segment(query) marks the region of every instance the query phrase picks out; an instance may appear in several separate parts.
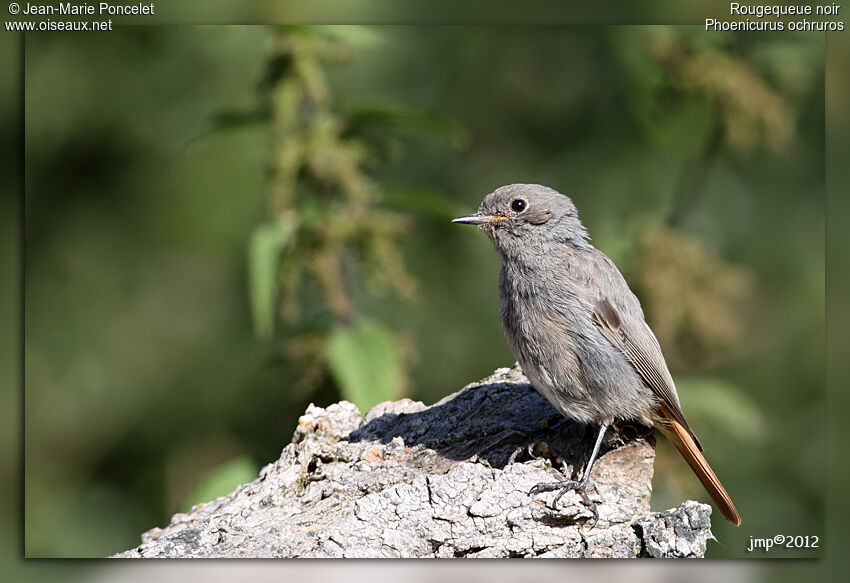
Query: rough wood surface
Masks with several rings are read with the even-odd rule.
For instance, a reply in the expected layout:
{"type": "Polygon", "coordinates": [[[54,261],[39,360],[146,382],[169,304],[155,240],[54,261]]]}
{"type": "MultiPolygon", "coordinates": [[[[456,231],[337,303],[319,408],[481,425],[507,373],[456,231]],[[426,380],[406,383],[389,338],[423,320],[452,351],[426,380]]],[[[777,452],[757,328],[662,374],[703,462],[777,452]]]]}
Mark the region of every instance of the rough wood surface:
{"type": "Polygon", "coordinates": [[[662,513],[649,512],[654,450],[651,434],[637,426],[620,426],[608,434],[601,457],[593,469],[588,495],[598,506],[600,521],[592,527],[592,515],[574,492],[563,497],[555,510],[549,506],[556,492],[530,497],[527,492],[537,483],[558,480],[561,458],[570,472],[580,467],[595,430],[565,420],[531,388],[519,369],[504,368],[429,407],[407,399],[379,405],[362,417],[355,406],[343,401],[324,409],[311,405],[300,419],[292,441],[278,460],[262,469],[258,478],[223,497],[174,516],[168,526],[143,533],[140,546],[114,556],[120,557],[702,557],[710,536],[710,506],[690,501],[662,513]],[[523,455],[508,465],[509,454],[526,444],[532,455],[523,455]]]}

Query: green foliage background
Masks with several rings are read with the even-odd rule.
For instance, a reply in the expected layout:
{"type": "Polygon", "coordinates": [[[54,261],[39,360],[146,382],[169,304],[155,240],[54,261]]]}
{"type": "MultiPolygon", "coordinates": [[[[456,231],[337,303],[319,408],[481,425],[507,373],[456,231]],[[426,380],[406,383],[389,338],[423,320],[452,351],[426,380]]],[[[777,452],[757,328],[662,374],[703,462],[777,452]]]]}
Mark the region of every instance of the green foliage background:
{"type": "MultiPolygon", "coordinates": [[[[821,534],[823,525],[824,139],[822,35],[725,35],[688,27],[398,27],[128,27],[107,35],[37,35],[26,40],[25,394],[26,556],[101,556],[136,545],[140,533],[196,503],[252,478],[289,440],[299,415],[310,401],[323,406],[346,396],[364,409],[380,400],[409,396],[429,403],[513,361],[499,329],[496,293],[498,258],[482,234],[447,223],[449,218],[472,211],[487,192],[507,182],[540,182],[572,195],[597,245],[614,259],[639,293],[679,385],[683,407],[745,519],[739,530],[715,520],[714,556],[744,556],[749,536],[821,534]]],[[[660,441],[653,506],[661,508],[704,495],[684,464],[660,441]]]]}

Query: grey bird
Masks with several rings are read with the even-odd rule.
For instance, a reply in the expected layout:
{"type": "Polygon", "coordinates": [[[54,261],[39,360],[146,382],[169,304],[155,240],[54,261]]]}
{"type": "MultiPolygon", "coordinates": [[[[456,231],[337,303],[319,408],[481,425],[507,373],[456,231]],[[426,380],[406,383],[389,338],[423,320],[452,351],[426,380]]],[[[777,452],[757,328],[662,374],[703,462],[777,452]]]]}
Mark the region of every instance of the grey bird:
{"type": "Polygon", "coordinates": [[[534,387],[564,416],[585,424],[600,426],[596,441],[580,480],[538,484],[529,494],[560,490],[553,504],[567,491],[576,490],[598,519],[596,509],[584,491],[607,429],[616,418],[658,427],[678,449],[711,496],[724,518],[737,526],[742,521],[733,503],[701,452],[702,447],[687,423],[659,343],[645,320],[641,305],[612,260],[593,246],[570,198],[550,188],[535,184],[514,184],[501,187],[486,196],[476,214],[457,218],[453,222],[477,225],[491,240],[502,258],[499,283],[500,315],[505,337],[516,359],[534,387]]]}

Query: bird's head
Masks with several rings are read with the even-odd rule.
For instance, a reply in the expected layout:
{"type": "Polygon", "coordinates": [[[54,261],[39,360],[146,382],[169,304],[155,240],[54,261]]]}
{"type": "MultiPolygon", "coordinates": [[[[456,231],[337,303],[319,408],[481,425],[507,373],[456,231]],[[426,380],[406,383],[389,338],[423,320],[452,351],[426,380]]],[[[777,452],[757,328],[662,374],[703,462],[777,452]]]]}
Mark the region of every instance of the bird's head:
{"type": "Polygon", "coordinates": [[[570,244],[574,246],[587,246],[588,233],[578,217],[577,210],[570,198],[553,189],[537,184],[512,184],[499,188],[487,195],[475,214],[457,218],[452,222],[476,225],[484,231],[503,255],[513,256],[525,249],[527,253],[533,251],[545,251],[549,244],[570,244]]]}

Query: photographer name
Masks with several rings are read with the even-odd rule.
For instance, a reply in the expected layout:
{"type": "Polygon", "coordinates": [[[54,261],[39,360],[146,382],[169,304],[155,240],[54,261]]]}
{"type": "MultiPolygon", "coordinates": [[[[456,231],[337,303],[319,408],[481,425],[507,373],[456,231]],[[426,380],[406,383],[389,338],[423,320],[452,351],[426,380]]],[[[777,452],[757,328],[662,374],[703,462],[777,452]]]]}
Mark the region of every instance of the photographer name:
{"type": "Polygon", "coordinates": [[[129,5],[117,4],[111,4],[103,1],[97,4],[74,4],[67,2],[54,5],[47,5],[27,4],[23,6],[20,13],[24,15],[52,15],[75,16],[110,15],[155,15],[155,8],[153,3],[147,4],[142,3],[129,5]]]}

